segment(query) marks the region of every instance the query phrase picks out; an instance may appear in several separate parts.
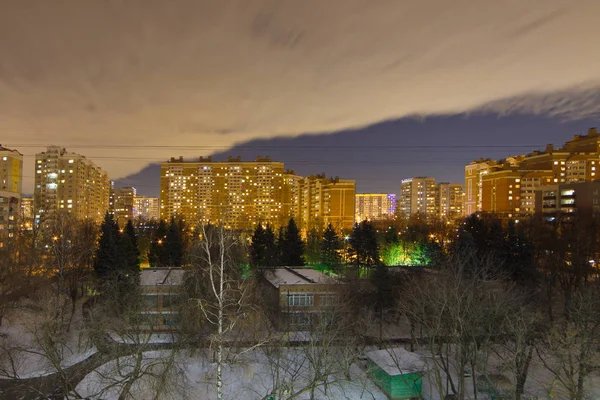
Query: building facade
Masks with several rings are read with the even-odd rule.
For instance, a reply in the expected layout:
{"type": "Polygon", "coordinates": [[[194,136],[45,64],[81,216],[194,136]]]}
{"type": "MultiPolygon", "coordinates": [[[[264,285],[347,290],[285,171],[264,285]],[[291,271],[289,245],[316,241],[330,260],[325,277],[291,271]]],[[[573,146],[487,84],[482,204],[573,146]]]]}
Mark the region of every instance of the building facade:
{"type": "Polygon", "coordinates": [[[465,216],[467,216],[482,210],[483,197],[482,193],[483,177],[497,164],[495,161],[488,159],[479,159],[481,160],[474,161],[465,167],[465,185],[464,189],[465,193],[463,205],[463,211],[465,216]]]}
{"type": "Polygon", "coordinates": [[[296,175],[294,171],[286,170],[283,163],[260,157],[255,161],[243,161],[239,158],[230,158],[226,161],[214,161],[210,158],[201,158],[197,161],[184,161],[181,157],[161,164],[161,180],[160,219],[169,219],[175,215],[192,224],[220,223],[229,229],[250,231],[259,223],[267,223],[276,228],[287,225],[290,218],[294,218],[301,229],[321,228],[331,223],[338,229],[352,229],[354,218],[355,181],[336,178],[327,178],[323,175],[304,177],[296,175]]]}
{"type": "Polygon", "coordinates": [[[355,198],[356,186],[354,180],[335,178],[327,178],[324,174],[306,177],[299,180],[299,194],[298,205],[299,215],[295,218],[299,223],[300,228],[305,232],[311,229],[322,229],[331,223],[337,231],[348,232],[352,230],[354,224],[355,212],[355,198]]]}
{"type": "Polygon", "coordinates": [[[214,161],[210,158],[201,158],[197,161],[185,161],[181,157],[161,164],[160,218],[166,220],[176,216],[193,225],[211,223],[223,224],[227,229],[250,230],[259,222],[280,226],[287,222],[291,215],[289,204],[284,203],[285,177],[284,163],[272,161],[267,157],[250,162],[232,158],[224,162],[214,161]]]}
{"type": "Polygon", "coordinates": [[[272,315],[275,326],[280,330],[305,330],[315,322],[317,317],[324,315],[336,305],[343,284],[318,271],[308,268],[295,268],[281,267],[283,268],[268,269],[264,270],[263,289],[265,298],[272,315]]]}
{"type": "Polygon", "coordinates": [[[160,220],[160,200],[158,197],[154,197],[136,196],[134,199],[134,216],[136,219],[153,220],[160,220]]]}
{"type": "Polygon", "coordinates": [[[356,194],[355,199],[355,208],[356,212],[355,217],[355,222],[360,222],[364,220],[376,220],[395,216],[396,209],[396,194],[378,194],[356,194]]]}
{"type": "Polygon", "coordinates": [[[5,247],[9,239],[14,236],[18,223],[20,212],[20,206],[22,187],[22,177],[23,155],[17,151],[6,148],[0,145],[0,248],[5,247]]]}
{"type": "Polygon", "coordinates": [[[121,227],[125,226],[129,220],[133,220],[137,212],[135,200],[136,198],[136,189],[133,187],[122,187],[124,188],[112,189],[111,198],[111,212],[119,225],[121,227]]]}
{"type": "Polygon", "coordinates": [[[34,199],[35,217],[36,222],[48,221],[60,211],[68,212],[78,219],[90,219],[98,223],[101,222],[109,208],[110,189],[111,185],[107,173],[91,161],[79,154],[68,152],[63,148],[56,146],[49,146],[45,152],[36,154],[34,199]]]}
{"type": "Polygon", "coordinates": [[[542,151],[537,151],[497,161],[485,160],[474,161],[465,167],[465,214],[481,211],[494,213],[503,218],[516,218],[520,216],[530,215],[535,213],[536,191],[546,185],[586,182],[598,180],[597,169],[600,165],[600,136],[595,128],[590,128],[587,135],[576,135],[559,148],[549,145],[542,151]]]}
{"type": "Polygon", "coordinates": [[[542,216],[551,221],[559,217],[569,217],[576,214],[587,216],[598,215],[600,212],[600,181],[595,181],[591,182],[583,182],[558,184],[543,186],[537,189],[535,195],[535,213],[542,216]]]}
{"type": "Polygon", "coordinates": [[[463,200],[464,196],[463,192],[463,188],[461,184],[456,184],[444,182],[438,184],[437,188],[438,200],[438,217],[447,220],[453,220],[463,216],[463,200]]]}
{"type": "Polygon", "coordinates": [[[400,191],[400,202],[399,206],[400,210],[404,216],[408,216],[418,214],[422,215],[427,218],[431,218],[437,216],[438,212],[437,202],[438,198],[437,188],[435,178],[427,177],[417,177],[402,180],[400,191]]]}
{"type": "Polygon", "coordinates": [[[184,272],[183,268],[143,268],[140,274],[141,311],[139,312],[138,325],[133,328],[137,330],[142,329],[151,332],[161,332],[177,330],[180,328],[181,320],[179,308],[184,272]]]}

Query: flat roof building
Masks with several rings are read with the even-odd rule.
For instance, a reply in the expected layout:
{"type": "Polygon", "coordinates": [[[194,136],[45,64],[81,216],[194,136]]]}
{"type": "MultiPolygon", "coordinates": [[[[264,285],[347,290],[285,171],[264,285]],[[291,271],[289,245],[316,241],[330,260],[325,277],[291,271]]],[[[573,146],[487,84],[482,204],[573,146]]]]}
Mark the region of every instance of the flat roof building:
{"type": "Polygon", "coordinates": [[[272,312],[272,316],[275,324],[280,330],[301,330],[309,328],[315,321],[316,317],[325,313],[338,302],[341,282],[318,271],[308,268],[296,268],[282,267],[271,269],[264,269],[263,273],[265,294],[272,312]]]}

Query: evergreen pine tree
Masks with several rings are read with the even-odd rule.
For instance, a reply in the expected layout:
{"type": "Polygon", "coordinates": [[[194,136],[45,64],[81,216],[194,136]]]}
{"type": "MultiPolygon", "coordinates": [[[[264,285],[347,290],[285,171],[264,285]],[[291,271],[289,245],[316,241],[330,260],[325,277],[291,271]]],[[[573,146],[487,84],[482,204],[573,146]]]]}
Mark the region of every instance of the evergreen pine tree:
{"type": "Polygon", "coordinates": [[[265,255],[264,260],[264,265],[268,267],[274,267],[280,264],[280,257],[276,241],[275,234],[271,226],[272,225],[268,225],[264,232],[265,255]]]}
{"type": "Polygon", "coordinates": [[[120,239],[121,247],[120,254],[123,260],[123,273],[130,281],[134,283],[138,281],[140,266],[139,258],[140,254],[138,247],[135,229],[131,220],[128,220],[120,239]]]}
{"type": "Polygon", "coordinates": [[[184,250],[182,237],[179,223],[172,217],[170,222],[166,237],[166,252],[167,258],[166,262],[167,266],[174,267],[181,267],[183,263],[183,256],[184,250]]]}
{"type": "Polygon", "coordinates": [[[341,239],[330,222],[323,233],[320,245],[321,255],[321,263],[336,272],[341,264],[341,258],[340,251],[342,247],[341,239]]]}
{"type": "Polygon", "coordinates": [[[166,248],[166,239],[168,231],[167,226],[164,220],[161,220],[158,225],[153,235],[150,245],[148,257],[150,266],[153,267],[163,267],[168,265],[167,260],[168,258],[166,248]]]}
{"type": "Polygon", "coordinates": [[[306,240],[305,255],[305,259],[308,264],[312,265],[323,264],[321,250],[321,244],[323,236],[321,231],[315,227],[312,227],[307,233],[306,240]]]}
{"type": "Polygon", "coordinates": [[[280,226],[278,230],[278,233],[276,238],[275,239],[275,248],[276,256],[279,265],[285,266],[285,258],[284,254],[285,250],[284,251],[285,243],[284,245],[285,239],[285,228],[284,226],[280,226]]]}
{"type": "Polygon", "coordinates": [[[291,218],[283,235],[283,241],[280,237],[280,253],[282,266],[301,266],[305,265],[304,254],[304,243],[300,235],[299,230],[293,218],[291,218]]]}
{"type": "Polygon", "coordinates": [[[379,262],[379,254],[377,236],[374,227],[370,222],[365,220],[355,226],[349,238],[350,250],[349,249],[350,256],[354,258],[355,264],[360,267],[371,267],[377,265],[379,262]]]}
{"type": "Polygon", "coordinates": [[[119,229],[117,224],[112,215],[107,212],[102,223],[100,235],[94,263],[94,270],[102,285],[108,282],[114,274],[120,261],[119,256],[119,229]]]}
{"type": "Polygon", "coordinates": [[[250,253],[250,261],[252,266],[256,268],[261,267],[265,265],[266,249],[265,234],[265,230],[260,222],[255,227],[253,234],[251,238],[251,242],[249,251],[250,253]]]}

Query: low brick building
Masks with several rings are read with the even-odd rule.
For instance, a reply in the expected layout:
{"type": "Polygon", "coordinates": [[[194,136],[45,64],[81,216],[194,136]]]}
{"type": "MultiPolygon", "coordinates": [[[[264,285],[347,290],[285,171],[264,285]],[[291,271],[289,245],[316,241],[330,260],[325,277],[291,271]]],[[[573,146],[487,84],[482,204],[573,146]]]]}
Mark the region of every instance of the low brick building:
{"type": "Polygon", "coordinates": [[[142,297],[140,315],[143,322],[147,329],[156,332],[160,332],[176,330],[179,328],[180,320],[179,302],[181,286],[183,282],[184,270],[181,268],[148,268],[141,271],[140,278],[140,289],[142,297]]]}
{"type": "Polygon", "coordinates": [[[263,270],[264,286],[264,292],[272,312],[273,320],[277,328],[281,330],[305,330],[314,322],[317,317],[322,317],[338,303],[342,283],[318,271],[308,268],[279,267],[281,268],[263,270]]]}

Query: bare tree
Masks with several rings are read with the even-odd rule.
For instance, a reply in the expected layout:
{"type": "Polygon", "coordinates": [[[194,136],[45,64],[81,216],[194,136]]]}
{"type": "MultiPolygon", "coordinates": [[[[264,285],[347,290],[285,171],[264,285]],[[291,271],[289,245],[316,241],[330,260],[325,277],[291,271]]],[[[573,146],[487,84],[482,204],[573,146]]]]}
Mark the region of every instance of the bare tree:
{"type": "Polygon", "coordinates": [[[422,276],[416,277],[402,294],[398,302],[400,314],[411,322],[412,340],[419,346],[425,346],[432,356],[431,373],[435,385],[441,396],[452,394],[463,400],[467,394],[467,386],[466,375],[470,375],[474,395],[477,399],[476,376],[477,370],[487,375],[487,360],[491,347],[498,336],[502,322],[512,300],[512,296],[500,280],[489,280],[496,268],[496,260],[490,257],[481,258],[474,253],[466,249],[452,255],[443,269],[422,276]]]}
{"type": "MultiPolygon", "coordinates": [[[[196,317],[204,320],[213,328],[211,336],[211,346],[215,351],[217,400],[223,400],[223,369],[227,356],[226,352],[234,346],[227,346],[230,339],[236,335],[236,330],[245,318],[252,313],[252,304],[250,300],[254,287],[254,281],[251,276],[245,277],[240,258],[241,254],[245,254],[243,245],[238,237],[221,226],[201,226],[200,231],[200,238],[196,243],[191,255],[191,279],[186,279],[191,302],[201,311],[196,317]]],[[[247,352],[251,348],[261,346],[259,342],[252,344],[240,352],[247,352]]]]}
{"type": "Polygon", "coordinates": [[[546,368],[550,371],[572,400],[581,400],[585,398],[585,383],[591,373],[600,370],[600,355],[597,342],[597,338],[600,333],[600,314],[598,310],[600,306],[600,287],[594,282],[581,288],[576,293],[571,293],[569,317],[556,322],[545,336],[544,347],[538,349],[538,354],[546,368]]]}
{"type": "Polygon", "coordinates": [[[310,312],[297,316],[304,324],[301,331],[273,331],[267,343],[260,348],[266,357],[270,372],[270,378],[266,393],[261,395],[266,399],[272,396],[284,399],[301,398],[307,394],[312,399],[328,396],[332,387],[342,391],[347,383],[367,385],[352,374],[352,368],[365,348],[361,333],[365,331],[364,320],[358,317],[357,309],[351,300],[352,295],[344,285],[332,284],[328,292],[337,293],[328,297],[328,306],[318,311],[310,312]]]}

